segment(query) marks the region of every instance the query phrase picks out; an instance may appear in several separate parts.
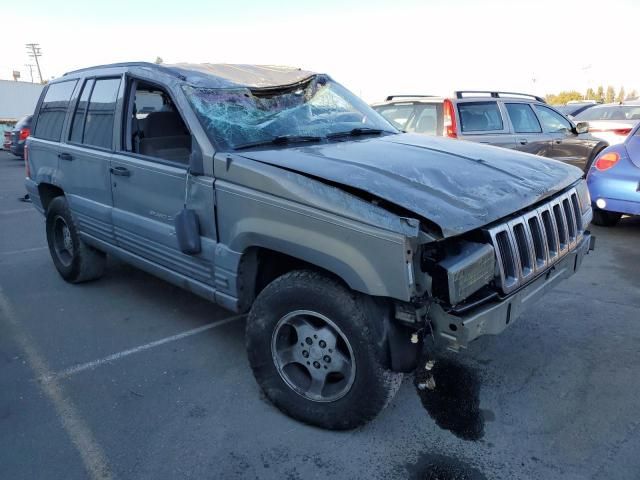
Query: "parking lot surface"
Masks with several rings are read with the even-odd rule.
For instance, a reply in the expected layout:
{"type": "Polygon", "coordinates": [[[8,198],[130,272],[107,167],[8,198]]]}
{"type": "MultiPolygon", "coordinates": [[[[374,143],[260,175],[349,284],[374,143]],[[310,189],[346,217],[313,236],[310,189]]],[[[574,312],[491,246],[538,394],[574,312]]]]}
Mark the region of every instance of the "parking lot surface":
{"type": "Polygon", "coordinates": [[[640,474],[640,324],[640,219],[625,218],[613,229],[592,228],[598,243],[577,274],[539,302],[501,336],[481,338],[459,356],[479,377],[482,436],[468,441],[439,426],[424,407],[409,376],[390,406],[374,422],[352,432],[330,432],[307,426],[286,417],[264,399],[251,374],[244,349],[244,320],[191,294],[112,259],[100,281],[78,285],[67,285],[55,271],[46,246],[43,217],[29,204],[17,200],[23,193],[24,162],[0,151],[0,479],[173,479],[177,478],[272,479],[344,478],[357,479],[449,478],[524,479],[637,479],[640,474]]]}

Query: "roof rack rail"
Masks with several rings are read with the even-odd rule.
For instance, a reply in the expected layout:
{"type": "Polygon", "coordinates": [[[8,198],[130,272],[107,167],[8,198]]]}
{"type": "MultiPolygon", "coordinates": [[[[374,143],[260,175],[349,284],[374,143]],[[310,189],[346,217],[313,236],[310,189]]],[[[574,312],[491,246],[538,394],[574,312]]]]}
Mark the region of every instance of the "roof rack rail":
{"type": "Polygon", "coordinates": [[[435,97],[435,95],[391,95],[386,97],[386,101],[390,101],[394,99],[395,98],[422,98],[435,97]]]}
{"type": "Polygon", "coordinates": [[[464,90],[462,91],[455,91],[454,94],[458,99],[464,98],[464,95],[475,94],[487,94],[494,98],[498,98],[512,96],[532,98],[542,103],[546,103],[546,101],[541,97],[535,95],[523,93],[513,92],[489,91],[464,90]]]}
{"type": "Polygon", "coordinates": [[[137,66],[140,67],[144,67],[158,69],[169,74],[177,77],[183,80],[187,79],[182,74],[171,67],[160,64],[157,64],[149,62],[140,61],[138,62],[122,62],[110,64],[99,65],[78,69],[64,73],[63,76],[81,72],[94,69],[102,68],[133,67],[137,66]]]}

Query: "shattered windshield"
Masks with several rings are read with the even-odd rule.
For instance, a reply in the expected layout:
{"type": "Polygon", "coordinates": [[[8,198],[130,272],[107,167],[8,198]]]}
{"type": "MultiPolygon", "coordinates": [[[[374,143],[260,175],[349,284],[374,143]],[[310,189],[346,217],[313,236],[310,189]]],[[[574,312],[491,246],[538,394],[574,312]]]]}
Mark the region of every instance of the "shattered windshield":
{"type": "Polygon", "coordinates": [[[340,85],[324,75],[315,75],[303,83],[282,89],[252,89],[246,88],[228,89],[203,88],[188,86],[183,87],[187,96],[209,136],[220,149],[231,149],[273,140],[282,137],[294,138],[315,137],[325,138],[334,134],[353,131],[382,130],[382,132],[399,133],[396,129],[364,102],[340,85]]]}

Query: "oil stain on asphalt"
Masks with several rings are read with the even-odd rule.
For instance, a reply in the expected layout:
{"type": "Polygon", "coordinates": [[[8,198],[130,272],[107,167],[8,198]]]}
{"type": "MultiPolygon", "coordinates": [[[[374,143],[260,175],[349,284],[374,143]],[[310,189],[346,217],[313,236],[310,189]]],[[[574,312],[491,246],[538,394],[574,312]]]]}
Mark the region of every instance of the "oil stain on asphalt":
{"type": "Polygon", "coordinates": [[[450,431],[459,438],[475,441],[481,439],[484,434],[485,413],[480,409],[480,401],[479,397],[481,381],[478,374],[474,369],[445,356],[424,363],[416,370],[415,385],[423,406],[439,427],[450,431]]]}
{"type": "Polygon", "coordinates": [[[486,480],[486,477],[478,470],[458,460],[446,456],[429,454],[421,456],[415,464],[408,466],[409,478],[415,480],[486,480]]]}

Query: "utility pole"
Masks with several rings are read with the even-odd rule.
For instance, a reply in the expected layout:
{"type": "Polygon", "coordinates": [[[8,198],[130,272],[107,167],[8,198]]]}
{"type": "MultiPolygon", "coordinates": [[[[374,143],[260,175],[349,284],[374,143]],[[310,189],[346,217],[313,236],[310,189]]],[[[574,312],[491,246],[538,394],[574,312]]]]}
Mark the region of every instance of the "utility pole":
{"type": "Polygon", "coordinates": [[[27,49],[28,55],[29,57],[34,58],[40,79],[40,83],[43,83],[43,79],[38,59],[42,54],[41,49],[38,43],[29,43],[25,45],[27,49]]]}
{"type": "Polygon", "coordinates": [[[33,69],[34,65],[32,64],[25,64],[25,66],[29,68],[30,75],[31,81],[32,84],[33,82],[33,69]]]}

